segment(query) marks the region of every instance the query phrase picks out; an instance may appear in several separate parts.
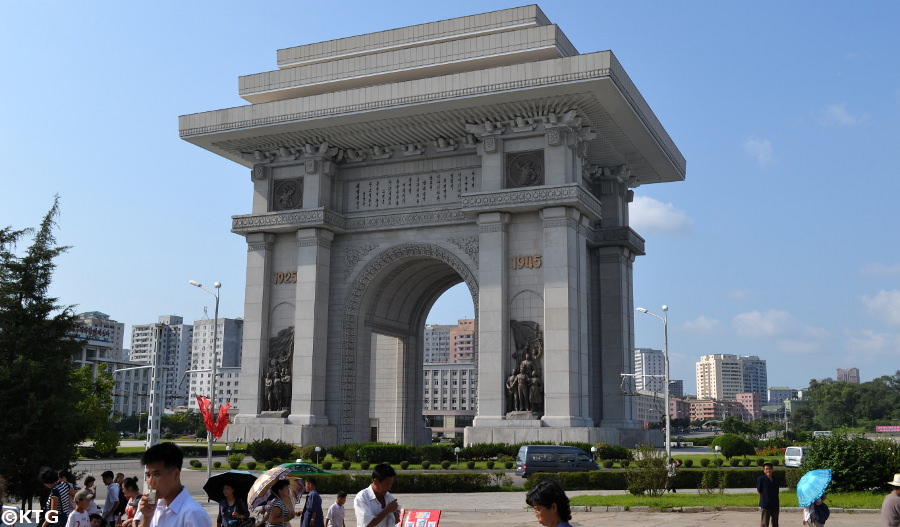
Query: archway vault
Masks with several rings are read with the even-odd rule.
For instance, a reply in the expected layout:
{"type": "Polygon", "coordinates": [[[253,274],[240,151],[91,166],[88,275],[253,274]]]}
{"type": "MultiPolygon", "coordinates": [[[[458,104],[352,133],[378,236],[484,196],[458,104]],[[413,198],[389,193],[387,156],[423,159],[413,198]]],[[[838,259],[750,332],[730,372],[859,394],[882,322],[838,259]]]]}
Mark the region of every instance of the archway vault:
{"type": "MultiPolygon", "coordinates": [[[[462,259],[446,248],[431,243],[404,243],[389,248],[375,255],[364,267],[352,282],[344,310],[341,385],[341,416],[339,434],[341,442],[352,442],[356,440],[359,401],[358,372],[366,368],[371,360],[370,343],[360,341],[369,331],[392,336],[402,340],[408,340],[422,330],[428,312],[436,300],[449,288],[461,282],[465,282],[472,296],[475,312],[478,312],[478,286],[474,272],[462,259]]],[[[416,356],[421,365],[421,346],[416,346],[416,356]]]]}

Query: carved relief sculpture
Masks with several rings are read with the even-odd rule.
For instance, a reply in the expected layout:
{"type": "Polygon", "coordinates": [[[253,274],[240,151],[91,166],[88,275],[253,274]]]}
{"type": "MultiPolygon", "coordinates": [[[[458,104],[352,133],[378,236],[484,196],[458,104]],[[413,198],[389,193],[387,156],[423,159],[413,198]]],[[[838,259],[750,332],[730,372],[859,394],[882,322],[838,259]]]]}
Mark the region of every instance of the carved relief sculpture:
{"type": "Polygon", "coordinates": [[[543,334],[538,323],[531,321],[521,321],[511,320],[510,326],[515,348],[512,355],[513,370],[506,382],[506,387],[509,412],[530,412],[538,416],[543,415],[543,373],[541,368],[543,353],[543,334]]]}
{"type": "Polygon", "coordinates": [[[544,185],[544,162],[543,151],[539,150],[535,151],[521,152],[507,154],[506,161],[506,188],[515,188],[537,186],[544,185]]]}
{"type": "Polygon", "coordinates": [[[291,395],[291,367],[294,348],[294,327],[288,327],[278,332],[277,336],[270,339],[268,364],[264,373],[264,391],[262,405],[264,411],[289,411],[291,395]]]}
{"type": "Polygon", "coordinates": [[[303,178],[300,178],[274,181],[273,198],[271,202],[271,210],[276,211],[289,210],[302,208],[303,182],[303,178]]]}

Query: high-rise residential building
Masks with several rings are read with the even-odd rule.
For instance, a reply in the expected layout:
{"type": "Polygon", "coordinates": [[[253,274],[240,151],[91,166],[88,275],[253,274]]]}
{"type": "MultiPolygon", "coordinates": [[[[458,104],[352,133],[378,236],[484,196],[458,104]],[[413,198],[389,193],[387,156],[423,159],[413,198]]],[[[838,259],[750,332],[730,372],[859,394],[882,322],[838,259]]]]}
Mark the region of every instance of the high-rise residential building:
{"type": "Polygon", "coordinates": [[[670,394],[670,399],[675,398],[679,399],[684,397],[684,384],[683,380],[677,379],[673,380],[670,380],[669,389],[670,394]]]}
{"type": "Polygon", "coordinates": [[[765,398],[758,393],[752,392],[751,392],[737,394],[737,400],[743,407],[743,412],[742,417],[744,421],[761,419],[763,414],[762,408],[765,398]]]}
{"type": "Polygon", "coordinates": [[[662,351],[648,348],[639,348],[634,350],[634,361],[635,387],[637,391],[643,391],[657,393],[664,393],[665,358],[662,351]]]}
{"type": "Polygon", "coordinates": [[[735,401],[737,393],[758,393],[762,399],[766,397],[767,381],[766,361],[761,359],[757,356],[740,356],[728,354],[703,355],[696,364],[697,388],[697,399],[712,399],[726,401],[735,401]]]}
{"type": "Polygon", "coordinates": [[[430,324],[425,326],[424,359],[424,363],[446,363],[450,361],[450,338],[451,330],[457,326],[453,325],[432,325],[430,324]]]}
{"type": "Polygon", "coordinates": [[[767,380],[767,372],[766,361],[756,356],[744,356],[738,358],[741,364],[743,375],[743,393],[753,393],[758,394],[761,400],[766,400],[768,387],[767,380]]]}
{"type": "Polygon", "coordinates": [[[467,362],[471,362],[475,360],[475,354],[474,344],[475,338],[475,319],[459,319],[457,325],[450,330],[450,363],[467,362]]]}
{"type": "Polygon", "coordinates": [[[792,399],[797,399],[800,395],[801,392],[797,390],[785,387],[772,387],[768,389],[767,405],[780,405],[784,401],[792,399]]]}
{"type": "Polygon", "coordinates": [[[194,321],[192,335],[189,370],[190,382],[190,396],[188,400],[188,407],[195,410],[200,409],[195,396],[199,395],[210,397],[211,391],[213,344],[216,339],[217,378],[216,393],[216,407],[227,402],[236,410],[239,390],[239,380],[232,370],[240,371],[243,334],[243,319],[220,318],[218,322],[218,338],[214,339],[215,320],[208,319],[194,321]]]}
{"type": "Polygon", "coordinates": [[[160,400],[153,405],[171,409],[187,405],[188,395],[188,387],[185,376],[190,355],[192,336],[192,326],[183,324],[183,317],[168,315],[160,316],[156,324],[133,325],[132,329],[130,357],[133,361],[155,365],[159,369],[157,373],[157,383],[160,393],[150,390],[153,395],[160,400]]]}
{"type": "Polygon", "coordinates": [[[74,334],[74,338],[86,342],[81,357],[76,357],[76,362],[85,364],[96,359],[103,361],[109,360],[116,361],[123,360],[124,324],[111,319],[109,315],[96,311],[82,313],[77,316],[79,324],[74,334]]]}
{"type": "Polygon", "coordinates": [[[860,382],[859,369],[854,367],[846,369],[842,368],[837,368],[836,373],[836,380],[855,384],[859,384],[860,382]]]}

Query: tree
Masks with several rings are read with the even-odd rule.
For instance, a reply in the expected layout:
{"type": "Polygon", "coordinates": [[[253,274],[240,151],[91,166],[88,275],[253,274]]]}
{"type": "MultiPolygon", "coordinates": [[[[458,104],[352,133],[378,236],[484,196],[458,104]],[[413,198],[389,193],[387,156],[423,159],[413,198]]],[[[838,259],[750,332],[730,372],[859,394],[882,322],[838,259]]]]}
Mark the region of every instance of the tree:
{"type": "Polygon", "coordinates": [[[746,455],[755,455],[755,450],[751,444],[745,439],[735,434],[727,433],[716,438],[711,442],[711,446],[719,446],[726,459],[729,459],[735,456],[746,455]]]}
{"type": "Polygon", "coordinates": [[[15,230],[11,227],[0,229],[0,408],[9,409],[0,420],[0,436],[3,440],[3,451],[0,457],[0,473],[6,478],[9,495],[22,498],[23,505],[28,504],[38,487],[37,476],[41,467],[68,468],[75,457],[77,445],[95,431],[99,417],[95,412],[103,412],[104,392],[111,398],[107,376],[96,381],[74,373],[73,355],[81,349],[82,343],[70,337],[78,323],[72,306],[63,306],[48,294],[57,257],[69,248],[57,245],[53,233],[59,210],[58,196],[37,229],[15,230]],[[16,244],[33,234],[32,243],[20,257],[15,251],[16,244]],[[85,399],[91,394],[97,397],[92,401],[85,399]],[[100,404],[100,409],[87,407],[100,404]]]}
{"type": "Polygon", "coordinates": [[[900,471],[900,452],[892,441],[885,439],[871,440],[861,436],[848,436],[842,429],[834,432],[829,436],[821,436],[813,439],[802,465],[802,469],[809,470],[828,468],[832,470],[832,479],[831,488],[835,491],[859,491],[882,487],[885,481],[889,481],[892,475],[900,471]]]}

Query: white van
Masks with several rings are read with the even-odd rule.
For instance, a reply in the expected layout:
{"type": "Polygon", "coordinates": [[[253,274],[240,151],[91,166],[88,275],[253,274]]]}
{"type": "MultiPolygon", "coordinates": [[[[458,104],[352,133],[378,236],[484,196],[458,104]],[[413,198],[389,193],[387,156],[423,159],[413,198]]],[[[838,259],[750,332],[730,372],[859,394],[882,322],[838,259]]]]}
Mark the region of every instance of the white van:
{"type": "Polygon", "coordinates": [[[792,446],[786,448],[785,452],[784,465],[787,467],[799,467],[804,460],[808,447],[804,446],[792,446]]]}

